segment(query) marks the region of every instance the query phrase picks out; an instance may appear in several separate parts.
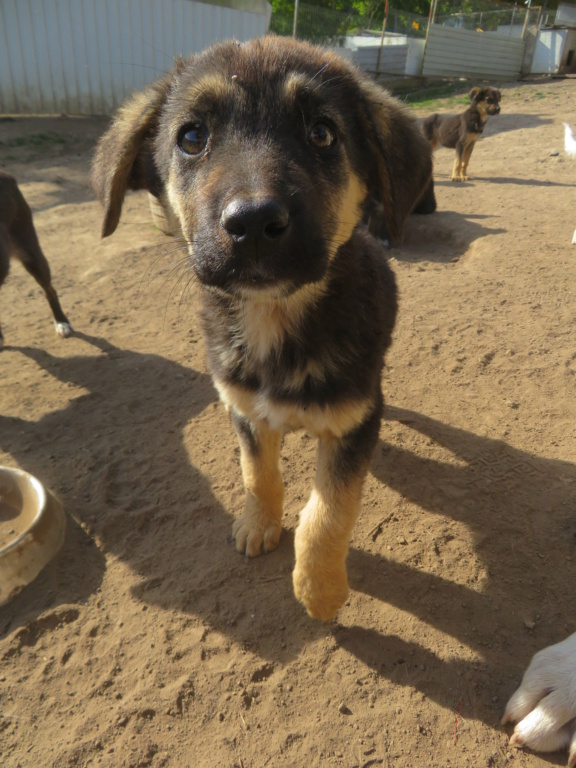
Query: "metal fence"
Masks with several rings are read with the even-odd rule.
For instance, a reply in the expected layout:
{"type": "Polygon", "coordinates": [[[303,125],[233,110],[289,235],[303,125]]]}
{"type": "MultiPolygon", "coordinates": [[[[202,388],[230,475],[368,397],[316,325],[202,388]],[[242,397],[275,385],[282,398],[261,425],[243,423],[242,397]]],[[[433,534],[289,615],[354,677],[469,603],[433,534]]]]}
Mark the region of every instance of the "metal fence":
{"type": "MultiPolygon", "coordinates": [[[[366,17],[356,11],[346,12],[331,9],[308,2],[300,2],[297,9],[296,30],[297,38],[330,45],[343,45],[346,35],[362,34],[376,36],[381,34],[384,18],[366,17]]],[[[541,8],[513,7],[508,6],[471,13],[458,12],[459,4],[454,0],[454,13],[433,17],[433,23],[450,28],[486,32],[491,31],[514,37],[520,37],[529,28],[533,28],[539,23],[541,8]]],[[[385,28],[387,35],[403,35],[410,38],[426,38],[430,17],[413,14],[400,9],[390,8],[387,13],[385,28]]],[[[270,30],[280,35],[291,36],[294,30],[294,10],[285,8],[281,11],[272,13],[270,30]]]]}
{"type": "MultiPolygon", "coordinates": [[[[300,2],[297,9],[296,30],[297,38],[325,44],[342,45],[346,34],[367,34],[380,35],[384,18],[366,17],[356,11],[344,12],[309,3],[300,2]]],[[[389,9],[386,21],[386,31],[391,34],[401,34],[410,37],[425,38],[428,18],[397,9],[389,9]]],[[[280,35],[289,36],[294,32],[294,10],[284,10],[272,13],[270,31],[280,35]]]]}

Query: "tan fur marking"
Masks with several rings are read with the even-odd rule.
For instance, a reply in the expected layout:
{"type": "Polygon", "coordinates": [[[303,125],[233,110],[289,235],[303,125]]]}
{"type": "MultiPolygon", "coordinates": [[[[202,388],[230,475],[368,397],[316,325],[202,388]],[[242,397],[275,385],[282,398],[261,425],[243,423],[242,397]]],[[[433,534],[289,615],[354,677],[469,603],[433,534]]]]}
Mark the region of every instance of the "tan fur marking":
{"type": "Polygon", "coordinates": [[[319,299],[325,290],[325,282],[306,285],[288,296],[283,296],[281,287],[268,292],[260,291],[242,298],[235,309],[235,346],[245,345],[251,358],[257,362],[262,362],[275,349],[280,347],[286,334],[296,333],[304,313],[309,310],[311,305],[319,299]]]}
{"type": "Polygon", "coordinates": [[[339,442],[331,437],[320,440],[316,480],[310,499],[300,515],[300,522],[295,535],[296,562],[293,574],[293,584],[296,597],[304,604],[311,617],[325,620],[332,618],[348,597],[348,585],[345,564],[351,533],[360,510],[361,493],[367,467],[344,483],[333,474],[333,459],[339,442]]]}
{"type": "Polygon", "coordinates": [[[187,221],[182,203],[179,196],[176,191],[174,181],[174,177],[176,173],[173,168],[171,168],[169,174],[168,182],[166,188],[167,197],[170,205],[180,225],[182,231],[189,244],[189,250],[191,249],[190,242],[193,234],[187,221]]]}
{"type": "Polygon", "coordinates": [[[350,238],[354,230],[362,218],[362,206],[366,199],[367,193],[366,187],[360,179],[349,169],[348,184],[343,196],[340,201],[337,212],[338,229],[329,244],[329,253],[334,255],[340,246],[346,243],[350,238]]]}
{"type": "Polygon", "coordinates": [[[281,432],[288,432],[303,428],[316,437],[331,435],[337,437],[341,437],[362,422],[367,414],[373,406],[372,400],[351,401],[325,407],[314,405],[304,408],[298,405],[274,402],[268,396],[253,392],[240,386],[225,384],[214,377],[214,382],[222,401],[252,422],[266,420],[272,429],[281,432]]]}
{"type": "Polygon", "coordinates": [[[476,142],[480,137],[481,135],[474,133],[467,134],[465,143],[460,154],[457,152],[455,157],[451,180],[454,181],[468,181],[467,169],[471,154],[476,142]]]}
{"type": "Polygon", "coordinates": [[[271,430],[266,422],[252,424],[259,449],[255,455],[240,441],[242,473],[247,494],[243,516],[234,523],[233,532],[238,550],[251,557],[258,556],[262,549],[267,553],[277,547],[281,532],[281,522],[283,506],[284,488],[279,468],[279,459],[282,436],[279,432],[271,430]]]}
{"type": "Polygon", "coordinates": [[[216,73],[211,75],[207,75],[199,81],[190,86],[186,102],[193,106],[201,97],[202,101],[207,99],[219,102],[233,96],[234,88],[232,81],[224,78],[216,73]]]}

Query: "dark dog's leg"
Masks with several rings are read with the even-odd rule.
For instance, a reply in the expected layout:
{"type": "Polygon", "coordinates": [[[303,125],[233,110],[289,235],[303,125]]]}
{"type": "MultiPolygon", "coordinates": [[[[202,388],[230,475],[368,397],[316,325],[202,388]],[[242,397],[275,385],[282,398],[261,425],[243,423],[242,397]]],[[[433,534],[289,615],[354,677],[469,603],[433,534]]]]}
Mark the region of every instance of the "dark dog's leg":
{"type": "Polygon", "coordinates": [[[431,178],[427,188],[414,209],[413,213],[418,214],[431,214],[435,212],[437,208],[437,204],[435,196],[433,178],[431,178]]]}
{"type": "Polygon", "coordinates": [[[475,145],[475,141],[469,141],[465,146],[462,155],[462,163],[461,174],[462,180],[466,181],[470,179],[469,178],[467,170],[471,155],[475,145]]]}
{"type": "Polygon", "coordinates": [[[451,181],[458,182],[463,180],[462,174],[463,158],[464,144],[459,141],[456,145],[456,154],[451,177],[451,181]]]}
{"type": "MultiPolygon", "coordinates": [[[[9,236],[4,228],[0,226],[0,287],[1,287],[9,271],[10,257],[11,248],[12,248],[9,236]]],[[[1,326],[0,325],[0,350],[3,346],[4,341],[1,326]]]]}
{"type": "Polygon", "coordinates": [[[333,437],[322,437],[319,441],[318,465],[314,489],[306,506],[301,513],[300,522],[295,535],[296,564],[293,574],[293,583],[296,596],[305,606],[310,616],[325,620],[332,618],[348,597],[348,584],[345,564],[351,533],[359,512],[363,482],[368,471],[372,454],[378,439],[382,406],[380,401],[377,408],[362,424],[340,439],[333,437]]]}
{"type": "Polygon", "coordinates": [[[73,331],[72,327],[62,309],[56,292],[52,285],[49,265],[41,249],[32,220],[32,214],[29,207],[20,192],[19,194],[18,212],[11,228],[12,239],[15,246],[14,255],[18,257],[30,275],[34,278],[44,291],[54,317],[56,325],[56,332],[63,337],[69,337],[73,331]]]}
{"type": "Polygon", "coordinates": [[[233,532],[238,550],[251,557],[257,556],[263,551],[268,553],[277,547],[280,539],[284,489],[279,467],[280,451],[282,440],[282,434],[271,429],[265,421],[252,422],[244,418],[232,410],[231,417],[240,442],[242,473],[247,494],[243,516],[234,523],[233,532]]]}

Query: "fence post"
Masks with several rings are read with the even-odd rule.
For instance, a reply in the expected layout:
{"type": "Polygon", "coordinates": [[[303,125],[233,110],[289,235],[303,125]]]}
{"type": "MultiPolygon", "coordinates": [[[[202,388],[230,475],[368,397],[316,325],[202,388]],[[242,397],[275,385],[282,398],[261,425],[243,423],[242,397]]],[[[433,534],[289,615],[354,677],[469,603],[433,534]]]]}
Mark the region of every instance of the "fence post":
{"type": "Polygon", "coordinates": [[[299,4],[299,0],[295,0],[294,13],[293,27],[293,31],[292,35],[295,39],[297,35],[297,26],[298,16],[299,4]]]}
{"type": "Polygon", "coordinates": [[[376,71],[376,78],[380,74],[380,70],[381,56],[386,27],[388,11],[388,0],[386,0],[385,4],[384,15],[381,34],[380,45],[378,53],[376,71]]]}
{"type": "Polygon", "coordinates": [[[533,0],[526,0],[526,9],[525,18],[521,35],[521,39],[524,40],[530,12],[531,2],[533,0]]]}

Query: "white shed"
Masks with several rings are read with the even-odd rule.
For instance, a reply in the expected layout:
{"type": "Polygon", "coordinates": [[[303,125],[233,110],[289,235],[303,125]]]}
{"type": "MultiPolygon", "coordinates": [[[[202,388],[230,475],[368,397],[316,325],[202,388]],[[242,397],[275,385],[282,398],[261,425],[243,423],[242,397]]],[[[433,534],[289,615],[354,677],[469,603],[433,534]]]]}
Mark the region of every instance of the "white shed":
{"type": "Polygon", "coordinates": [[[261,36],[268,31],[272,8],[266,0],[80,0],[0,0],[0,114],[111,114],[133,91],[141,88],[170,67],[175,56],[198,52],[216,41],[232,38],[243,41],[261,36]]]}

